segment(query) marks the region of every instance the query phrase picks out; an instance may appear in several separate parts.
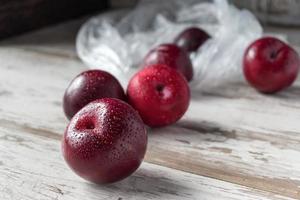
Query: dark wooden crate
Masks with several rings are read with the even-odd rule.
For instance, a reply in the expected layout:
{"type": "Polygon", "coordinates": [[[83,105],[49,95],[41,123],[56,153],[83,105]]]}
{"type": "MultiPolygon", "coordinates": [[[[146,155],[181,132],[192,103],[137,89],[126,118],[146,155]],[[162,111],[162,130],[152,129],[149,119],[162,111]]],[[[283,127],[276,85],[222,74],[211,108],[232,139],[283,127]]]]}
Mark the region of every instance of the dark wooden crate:
{"type": "Polygon", "coordinates": [[[108,8],[108,0],[0,0],[0,39],[6,37],[34,29],[61,21],[81,16],[82,15],[102,10],[108,8]]]}

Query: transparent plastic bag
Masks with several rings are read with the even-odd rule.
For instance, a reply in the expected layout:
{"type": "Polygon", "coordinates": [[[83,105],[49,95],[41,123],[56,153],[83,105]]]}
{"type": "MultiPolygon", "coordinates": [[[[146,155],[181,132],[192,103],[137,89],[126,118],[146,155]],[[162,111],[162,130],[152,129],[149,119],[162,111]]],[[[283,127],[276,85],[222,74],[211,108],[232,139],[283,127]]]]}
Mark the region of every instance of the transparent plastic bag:
{"type": "Polygon", "coordinates": [[[197,26],[207,31],[212,37],[196,52],[191,55],[191,59],[194,67],[194,77],[192,82],[190,83],[193,90],[208,90],[223,83],[241,80],[241,75],[242,57],[245,50],[250,43],[261,36],[263,31],[261,26],[255,17],[248,10],[240,10],[231,5],[225,0],[216,0],[212,3],[206,1],[192,0],[142,0],[136,8],[132,10],[127,10],[115,11],[94,17],[84,24],[79,32],[77,39],[77,51],[79,56],[85,64],[91,68],[96,68],[108,71],[117,77],[125,88],[131,76],[139,70],[141,61],[150,49],[159,44],[172,42],[176,35],[186,28],[192,26],[197,26]]]}

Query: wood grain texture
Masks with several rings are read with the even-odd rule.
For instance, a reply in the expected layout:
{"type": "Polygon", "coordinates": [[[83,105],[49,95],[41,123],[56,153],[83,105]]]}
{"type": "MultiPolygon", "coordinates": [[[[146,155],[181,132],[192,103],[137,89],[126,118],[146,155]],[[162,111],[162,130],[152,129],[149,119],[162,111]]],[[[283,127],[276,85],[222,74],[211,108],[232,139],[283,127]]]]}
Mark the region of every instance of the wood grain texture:
{"type": "MultiPolygon", "coordinates": [[[[299,93],[300,82],[298,81],[293,87],[277,95],[271,96],[261,95],[243,83],[227,85],[210,92],[199,94],[195,91],[189,110],[183,119],[175,125],[167,128],[150,130],[148,151],[146,157],[146,161],[153,164],[145,164],[151,166],[161,165],[199,175],[206,176],[244,186],[258,189],[254,191],[265,191],[271,200],[277,195],[300,199],[300,112],[299,93]]],[[[81,71],[86,69],[76,56],[72,39],[60,44],[60,34],[67,38],[74,38],[74,34],[71,30],[77,25],[72,25],[47,30],[3,43],[0,48],[0,58],[1,62],[0,73],[0,105],[6,105],[0,107],[0,128],[18,132],[35,137],[57,141],[61,136],[67,123],[61,108],[61,100],[65,89],[72,78],[81,71]],[[32,40],[33,36],[38,39],[37,43],[23,42],[32,40]]],[[[242,191],[245,195],[249,193],[242,191]]]]}
{"type": "Polygon", "coordinates": [[[144,163],[136,173],[128,178],[118,183],[105,186],[99,186],[86,182],[78,177],[66,166],[61,155],[59,141],[49,138],[32,135],[27,126],[3,128],[1,125],[0,130],[0,199],[11,200],[66,200],[83,199],[87,200],[110,199],[118,200],[125,199],[131,200],[142,199],[152,199],[189,200],[194,199],[209,200],[213,199],[232,200],[237,200],[241,199],[250,200],[265,200],[269,199],[288,200],[289,198],[217,180],[179,171],[156,165],[144,163]]]}

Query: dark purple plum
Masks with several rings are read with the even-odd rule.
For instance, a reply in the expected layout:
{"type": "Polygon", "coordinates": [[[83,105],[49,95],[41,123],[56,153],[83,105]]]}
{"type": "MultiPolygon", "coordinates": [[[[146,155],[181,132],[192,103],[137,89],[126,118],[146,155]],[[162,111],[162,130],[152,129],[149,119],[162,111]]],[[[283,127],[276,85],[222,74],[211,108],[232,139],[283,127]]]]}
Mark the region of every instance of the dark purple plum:
{"type": "Polygon", "coordinates": [[[193,77],[193,67],[190,59],[188,54],[183,50],[176,45],[174,44],[162,44],[155,48],[150,51],[146,56],[143,61],[143,66],[145,67],[157,64],[163,64],[175,69],[181,73],[183,74],[183,76],[188,80],[186,81],[191,81],[193,77]]]}
{"type": "Polygon", "coordinates": [[[97,99],[106,98],[115,98],[123,100],[126,100],[126,96],[122,87],[117,79],[109,73],[104,71],[98,70],[89,70],[81,73],[72,80],[65,92],[63,100],[63,108],[66,115],[69,120],[83,107],[89,103],[97,99]]]}
{"type": "Polygon", "coordinates": [[[102,184],[115,182],[127,177],[135,171],[140,165],[145,155],[147,144],[147,134],[145,126],[137,111],[128,104],[120,100],[112,98],[104,98],[93,101],[80,110],[71,120],[65,131],[62,143],[62,150],[65,160],[72,170],[84,179],[95,183],[102,184]]]}
{"type": "Polygon", "coordinates": [[[177,36],[174,41],[176,44],[187,52],[189,53],[194,52],[198,50],[200,46],[202,46],[204,42],[205,42],[211,37],[205,31],[199,28],[195,27],[191,27],[191,28],[186,29],[177,36]]]}

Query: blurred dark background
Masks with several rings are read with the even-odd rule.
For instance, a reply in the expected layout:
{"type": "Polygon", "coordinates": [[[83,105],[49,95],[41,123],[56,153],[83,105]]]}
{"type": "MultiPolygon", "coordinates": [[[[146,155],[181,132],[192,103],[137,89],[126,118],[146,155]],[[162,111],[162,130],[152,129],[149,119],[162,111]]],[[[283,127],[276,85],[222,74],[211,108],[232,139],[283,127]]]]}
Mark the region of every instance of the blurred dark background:
{"type": "Polygon", "coordinates": [[[17,34],[21,33],[55,23],[77,17],[94,12],[106,9],[110,6],[108,0],[43,0],[0,0],[0,39],[17,34]]]}
{"type": "MultiPolygon", "coordinates": [[[[42,27],[59,22],[79,17],[83,15],[91,14],[105,10],[115,8],[132,7],[138,3],[138,0],[58,0],[0,0],[0,39],[42,27]]],[[[300,26],[300,0],[228,0],[240,8],[245,8],[250,10],[255,13],[262,23],[267,24],[272,24],[284,26],[300,26]]],[[[199,0],[200,3],[203,0],[199,0]]]]}

